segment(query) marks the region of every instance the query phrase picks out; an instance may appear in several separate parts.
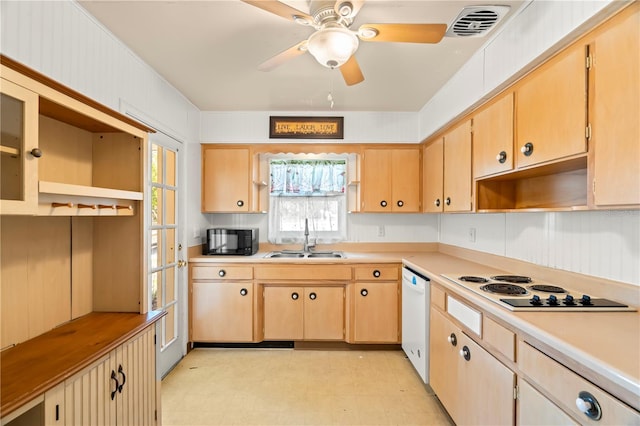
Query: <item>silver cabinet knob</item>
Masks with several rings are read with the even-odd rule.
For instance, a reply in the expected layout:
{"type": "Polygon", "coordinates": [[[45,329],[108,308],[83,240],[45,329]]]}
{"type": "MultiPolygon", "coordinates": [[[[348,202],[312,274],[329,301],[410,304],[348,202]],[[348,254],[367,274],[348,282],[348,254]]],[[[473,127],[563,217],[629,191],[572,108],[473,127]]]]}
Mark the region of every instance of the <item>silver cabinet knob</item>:
{"type": "Polygon", "coordinates": [[[584,391],[580,391],[578,397],[575,402],[576,403],[576,407],[588,417],[593,420],[600,420],[602,416],[601,408],[598,402],[594,396],[588,392],[584,391]]]}

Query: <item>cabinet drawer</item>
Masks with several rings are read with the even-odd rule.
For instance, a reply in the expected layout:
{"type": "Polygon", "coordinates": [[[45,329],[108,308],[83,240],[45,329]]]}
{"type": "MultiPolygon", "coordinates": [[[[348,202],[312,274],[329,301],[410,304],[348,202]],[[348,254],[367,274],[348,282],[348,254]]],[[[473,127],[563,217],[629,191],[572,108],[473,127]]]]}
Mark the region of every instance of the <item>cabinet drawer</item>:
{"type": "Polygon", "coordinates": [[[454,298],[448,295],[447,296],[447,311],[449,315],[457,320],[471,331],[480,337],[482,328],[482,314],[454,298]]]}
{"type": "Polygon", "coordinates": [[[235,266],[220,265],[216,266],[192,266],[192,280],[228,280],[251,279],[253,278],[253,268],[250,266],[235,266]]]}
{"type": "Polygon", "coordinates": [[[444,291],[440,288],[432,285],[431,288],[431,304],[444,311],[446,310],[446,295],[444,291]]]}
{"type": "Polygon", "coordinates": [[[597,424],[576,407],[576,400],[581,392],[588,392],[597,400],[601,408],[602,418],[596,423],[603,424],[617,424],[621,425],[640,424],[640,414],[622,403],[615,398],[556,361],[524,342],[518,341],[518,363],[522,372],[541,387],[561,408],[586,424],[597,424]]]}
{"type": "Polygon", "coordinates": [[[325,265],[321,266],[315,265],[291,265],[287,266],[267,266],[255,268],[255,278],[263,280],[276,280],[280,281],[299,280],[309,281],[324,280],[347,281],[351,280],[351,267],[339,265],[325,265]]]}
{"type": "Polygon", "coordinates": [[[399,266],[381,266],[383,267],[372,265],[374,266],[365,266],[355,267],[354,270],[355,280],[361,281],[364,280],[384,280],[397,281],[399,278],[399,266]]]}
{"type": "Polygon", "coordinates": [[[511,361],[515,361],[515,334],[492,319],[486,316],[485,315],[483,323],[483,340],[497,349],[511,361]]]}

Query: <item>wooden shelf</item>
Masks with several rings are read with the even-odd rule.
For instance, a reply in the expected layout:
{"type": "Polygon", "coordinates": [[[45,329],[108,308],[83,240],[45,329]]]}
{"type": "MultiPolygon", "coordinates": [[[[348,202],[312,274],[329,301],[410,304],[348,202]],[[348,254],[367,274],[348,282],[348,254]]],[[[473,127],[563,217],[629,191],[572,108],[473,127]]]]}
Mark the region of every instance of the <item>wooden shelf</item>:
{"type": "Polygon", "coordinates": [[[143,199],[143,194],[139,192],[61,183],[44,181],[39,181],[38,215],[51,216],[131,216],[135,215],[136,202],[143,199]]]}
{"type": "Polygon", "coordinates": [[[550,211],[566,211],[587,210],[587,195],[588,187],[587,156],[580,157],[558,162],[543,166],[516,171],[489,178],[476,180],[476,198],[477,212],[527,212],[550,211]]]}
{"type": "Polygon", "coordinates": [[[43,181],[39,181],[39,193],[86,197],[105,198],[109,199],[142,200],[143,196],[142,192],[137,192],[106,188],[78,185],[54,182],[43,181]]]}
{"type": "Polygon", "coordinates": [[[20,150],[16,148],[0,145],[0,153],[2,154],[6,154],[12,156],[19,156],[20,154],[20,150]]]}

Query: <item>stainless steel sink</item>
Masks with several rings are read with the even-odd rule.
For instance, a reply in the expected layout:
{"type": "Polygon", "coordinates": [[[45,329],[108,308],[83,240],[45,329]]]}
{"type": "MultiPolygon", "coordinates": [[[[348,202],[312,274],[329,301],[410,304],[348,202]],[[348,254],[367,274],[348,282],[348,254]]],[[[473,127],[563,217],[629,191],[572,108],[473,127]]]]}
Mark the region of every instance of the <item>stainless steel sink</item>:
{"type": "Polygon", "coordinates": [[[340,252],[318,252],[316,253],[310,253],[306,256],[309,258],[344,258],[344,254],[340,252]]]}
{"type": "Polygon", "coordinates": [[[345,258],[344,253],[337,251],[328,251],[324,252],[322,251],[306,253],[301,251],[289,251],[285,250],[283,251],[276,251],[267,253],[264,257],[267,258],[337,258],[345,258]]]}
{"type": "Polygon", "coordinates": [[[300,258],[304,257],[304,253],[292,253],[276,252],[272,252],[267,254],[265,257],[268,258],[300,258]]]}

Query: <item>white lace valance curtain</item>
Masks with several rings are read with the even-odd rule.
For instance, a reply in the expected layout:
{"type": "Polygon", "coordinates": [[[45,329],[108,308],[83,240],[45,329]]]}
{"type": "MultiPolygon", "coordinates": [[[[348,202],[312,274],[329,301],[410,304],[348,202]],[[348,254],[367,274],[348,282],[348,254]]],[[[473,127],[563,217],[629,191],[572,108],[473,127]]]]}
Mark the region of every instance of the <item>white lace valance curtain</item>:
{"type": "Polygon", "coordinates": [[[346,240],[346,207],[347,163],[346,159],[311,159],[299,158],[269,158],[270,180],[269,225],[268,234],[268,241],[276,244],[289,243],[302,243],[304,239],[304,222],[308,220],[311,241],[319,243],[333,243],[346,240]]]}
{"type": "Polygon", "coordinates": [[[346,172],[347,166],[345,160],[286,160],[270,160],[270,187],[271,195],[293,196],[302,195],[323,195],[344,194],[346,185],[346,172]]]}

